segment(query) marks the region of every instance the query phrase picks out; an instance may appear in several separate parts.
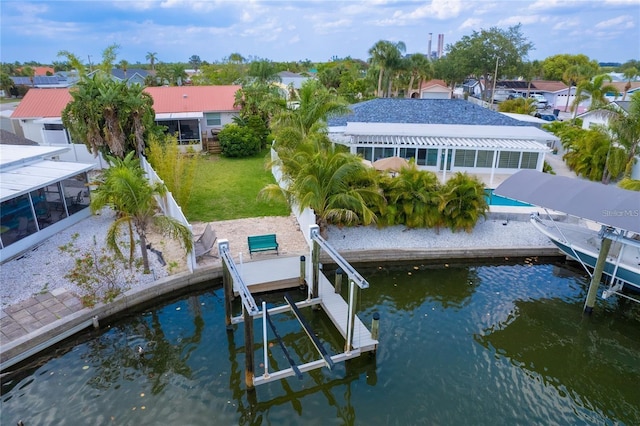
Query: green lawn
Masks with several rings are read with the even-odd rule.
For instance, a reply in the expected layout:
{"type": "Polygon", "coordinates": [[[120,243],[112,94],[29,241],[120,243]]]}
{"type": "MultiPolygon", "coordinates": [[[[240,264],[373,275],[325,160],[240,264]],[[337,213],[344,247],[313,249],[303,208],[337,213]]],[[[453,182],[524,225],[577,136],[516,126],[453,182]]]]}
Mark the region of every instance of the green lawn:
{"type": "Polygon", "coordinates": [[[207,155],[199,158],[196,171],[196,175],[186,214],[188,221],[201,222],[227,220],[252,217],[273,216],[288,216],[291,210],[285,201],[257,201],[257,194],[264,186],[275,181],[270,171],[265,169],[269,151],[265,150],[254,158],[227,158],[216,155],[207,155]]]}

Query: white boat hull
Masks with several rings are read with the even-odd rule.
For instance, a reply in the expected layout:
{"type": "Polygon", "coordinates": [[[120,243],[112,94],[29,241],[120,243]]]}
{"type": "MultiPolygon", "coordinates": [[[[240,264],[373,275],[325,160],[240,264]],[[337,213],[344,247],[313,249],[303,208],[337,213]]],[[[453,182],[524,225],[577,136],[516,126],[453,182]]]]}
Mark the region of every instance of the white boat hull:
{"type": "MultiPolygon", "coordinates": [[[[543,220],[536,217],[531,219],[532,224],[541,232],[547,236],[561,251],[571,258],[593,269],[598,258],[602,239],[597,231],[579,225],[543,220]]],[[[613,277],[627,285],[633,286],[636,291],[640,291],[640,241],[635,242],[629,239],[622,241],[614,241],[609,251],[603,273],[609,277],[613,277]]]]}

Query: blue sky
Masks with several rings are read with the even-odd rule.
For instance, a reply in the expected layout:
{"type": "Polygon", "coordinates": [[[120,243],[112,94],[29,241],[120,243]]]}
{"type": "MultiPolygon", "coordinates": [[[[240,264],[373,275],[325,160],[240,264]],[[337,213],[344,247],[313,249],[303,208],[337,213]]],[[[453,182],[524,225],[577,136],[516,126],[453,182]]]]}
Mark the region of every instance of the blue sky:
{"type": "Polygon", "coordinates": [[[146,52],[156,52],[160,62],[186,62],[193,54],[208,62],[221,61],[232,53],[239,53],[246,58],[262,58],[278,61],[327,61],[334,56],[368,59],[368,50],[379,40],[404,41],[408,53],[427,52],[429,32],[433,34],[432,50],[436,50],[438,34],[444,34],[445,45],[454,43],[466,34],[495,26],[504,28],[521,23],[524,36],[536,46],[528,59],[542,59],[558,53],[584,54],[601,62],[624,62],[630,59],[640,59],[640,0],[461,0],[401,1],[379,0],[359,1],[303,0],[299,1],[229,0],[192,1],[178,0],[46,1],[0,0],[0,61],[7,62],[36,60],[45,63],[56,61],[59,50],[68,50],[83,59],[99,62],[102,50],[113,42],[121,45],[117,60],[126,59],[129,63],[146,62],[146,52]]]}

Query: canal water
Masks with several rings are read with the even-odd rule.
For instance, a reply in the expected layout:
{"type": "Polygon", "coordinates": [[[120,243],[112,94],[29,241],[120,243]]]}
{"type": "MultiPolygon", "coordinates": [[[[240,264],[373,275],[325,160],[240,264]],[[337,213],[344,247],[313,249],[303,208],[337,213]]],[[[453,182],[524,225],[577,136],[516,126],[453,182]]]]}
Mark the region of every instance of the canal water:
{"type": "MultiPolygon", "coordinates": [[[[325,368],[258,387],[255,392],[247,392],[244,383],[244,345],[242,324],[229,334],[224,325],[223,293],[217,281],[210,289],[169,301],[111,323],[105,331],[71,341],[17,373],[2,378],[1,424],[50,425],[410,425],[493,425],[542,424],[547,425],[640,424],[640,308],[634,303],[619,299],[598,300],[593,316],[584,318],[581,313],[587,286],[587,276],[569,266],[529,259],[505,264],[381,264],[357,269],[370,281],[370,288],[358,292],[358,315],[368,325],[376,311],[380,314],[380,343],[377,354],[338,364],[331,370],[325,368]]],[[[292,314],[273,315],[274,324],[296,364],[319,358],[292,314]]],[[[323,313],[306,308],[302,311],[330,353],[340,353],[344,344],[323,313]]],[[[269,330],[270,372],[289,365],[273,333],[269,330]]],[[[255,373],[262,374],[262,320],[255,320],[255,373]]],[[[281,293],[264,296],[270,307],[283,303],[281,293]]],[[[292,290],[292,297],[304,298],[303,292],[292,290]]]]}

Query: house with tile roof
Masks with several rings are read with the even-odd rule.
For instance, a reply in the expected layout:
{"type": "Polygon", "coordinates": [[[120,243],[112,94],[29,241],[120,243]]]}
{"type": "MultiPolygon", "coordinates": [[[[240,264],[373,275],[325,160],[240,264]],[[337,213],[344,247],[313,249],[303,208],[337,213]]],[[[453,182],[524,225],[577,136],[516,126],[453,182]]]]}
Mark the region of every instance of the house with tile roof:
{"type": "Polygon", "coordinates": [[[557,137],[538,128],[530,123],[521,121],[459,99],[448,100],[381,98],[352,105],[350,114],[331,118],[328,122],[331,141],[347,146],[352,153],[359,155],[364,159],[372,162],[383,158],[396,156],[415,161],[418,168],[432,171],[438,174],[443,182],[455,172],[467,172],[481,177],[487,186],[494,187],[510,175],[522,169],[533,169],[542,171],[545,154],[559,141],[557,137]]]}
{"type": "Polygon", "coordinates": [[[412,92],[410,96],[411,98],[430,99],[452,99],[452,91],[447,85],[445,81],[437,79],[433,79],[428,81],[423,82],[417,91],[412,92]]]}
{"type": "MultiPolygon", "coordinates": [[[[154,100],[154,108],[156,115],[156,123],[166,127],[167,133],[175,134],[180,145],[190,146],[196,151],[202,150],[204,140],[217,133],[224,125],[232,122],[234,117],[239,114],[239,108],[235,107],[235,94],[242,86],[183,86],[179,87],[149,87],[144,89],[154,100]]],[[[18,121],[26,138],[36,141],[41,145],[66,145],[71,144],[68,133],[63,125],[61,117],[62,111],[72,99],[69,89],[33,89],[29,91],[11,115],[11,119],[18,121]]],[[[84,155],[82,161],[87,161],[84,155]]]]}
{"type": "MultiPolygon", "coordinates": [[[[127,85],[138,84],[144,86],[146,77],[152,73],[147,70],[135,68],[128,68],[125,73],[125,69],[117,68],[112,68],[111,75],[114,80],[121,81],[126,81],[127,85]]],[[[96,73],[103,72],[99,70],[95,70],[87,75],[90,77],[96,73]]]]}

